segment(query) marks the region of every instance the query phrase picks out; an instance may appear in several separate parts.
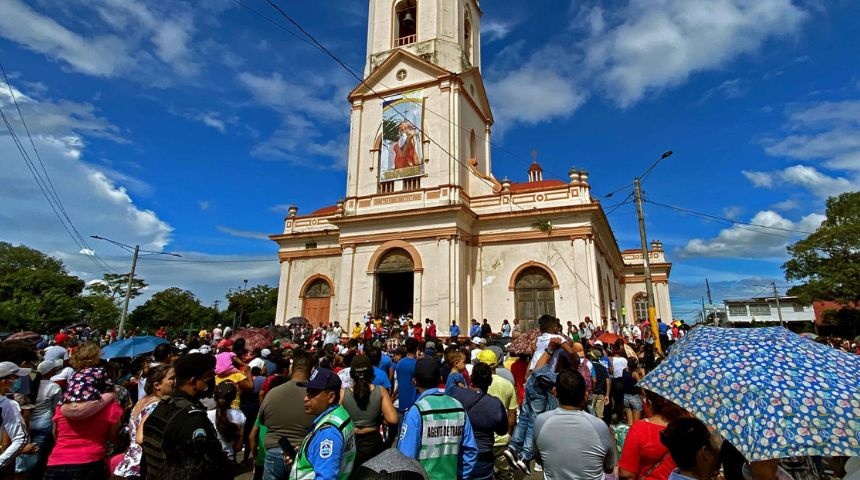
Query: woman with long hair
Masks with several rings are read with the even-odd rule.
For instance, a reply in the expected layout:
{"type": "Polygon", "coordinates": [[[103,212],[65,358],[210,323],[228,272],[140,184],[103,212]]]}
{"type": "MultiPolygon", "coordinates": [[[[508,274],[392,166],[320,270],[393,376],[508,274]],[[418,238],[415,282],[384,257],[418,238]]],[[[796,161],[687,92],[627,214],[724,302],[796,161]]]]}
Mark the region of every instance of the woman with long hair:
{"type": "Polygon", "coordinates": [[[207,412],[209,418],[215,427],[224,452],[230,461],[234,463],[236,452],[241,451],[243,442],[242,434],[246,420],[245,415],[239,410],[230,407],[238,395],[237,385],[232,382],[222,382],[217,385],[214,392],[215,408],[207,412]]]}
{"type": "Polygon", "coordinates": [[[618,465],[619,469],[618,480],[666,480],[676,466],[666,447],[660,440],[661,433],[669,423],[688,414],[682,408],[661,396],[648,390],[643,390],[649,416],[644,419],[633,422],[626,436],[618,465]]]}
{"type": "Polygon", "coordinates": [[[350,365],[350,376],[352,380],[352,386],[341,390],[341,403],[349,414],[355,427],[356,458],[353,465],[360,465],[385,449],[380,429],[383,422],[390,426],[396,426],[399,420],[398,414],[386,389],[373,384],[374,374],[373,364],[367,355],[359,355],[354,357],[350,365]]]}
{"type": "Polygon", "coordinates": [[[148,367],[147,376],[147,381],[144,386],[145,396],[136,403],[131,412],[128,428],[131,440],[128,448],[113,471],[113,476],[121,478],[140,478],[140,463],[142,458],[143,426],[148,416],[154,411],[161,399],[172,393],[175,381],[175,375],[172,367],[166,363],[148,367]]]}

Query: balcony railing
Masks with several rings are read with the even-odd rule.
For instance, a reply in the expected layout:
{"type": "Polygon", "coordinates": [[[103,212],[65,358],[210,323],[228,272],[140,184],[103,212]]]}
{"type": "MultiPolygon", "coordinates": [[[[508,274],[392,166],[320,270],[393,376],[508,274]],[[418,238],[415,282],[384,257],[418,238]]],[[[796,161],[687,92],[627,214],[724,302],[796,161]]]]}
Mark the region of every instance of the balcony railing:
{"type": "Polygon", "coordinates": [[[414,43],[416,42],[417,36],[416,34],[412,34],[414,35],[409,35],[398,38],[395,41],[395,47],[398,47],[414,43]]]}

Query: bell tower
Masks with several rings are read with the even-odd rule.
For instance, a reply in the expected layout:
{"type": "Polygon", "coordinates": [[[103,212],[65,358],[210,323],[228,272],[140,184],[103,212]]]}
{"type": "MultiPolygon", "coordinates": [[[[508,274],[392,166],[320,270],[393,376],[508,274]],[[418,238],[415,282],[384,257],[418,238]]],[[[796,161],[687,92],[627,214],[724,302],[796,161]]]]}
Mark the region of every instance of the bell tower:
{"type": "Polygon", "coordinates": [[[473,67],[480,67],[480,43],[479,39],[481,11],[478,0],[370,0],[367,53],[365,75],[369,74],[397,49],[404,49],[452,73],[460,73],[473,67]]]}
{"type": "Polygon", "coordinates": [[[352,105],[347,182],[344,209],[345,216],[455,204],[475,196],[491,194],[494,186],[501,187],[490,174],[490,131],[493,119],[480,71],[480,8],[477,0],[370,0],[365,79],[348,95],[352,105]]]}

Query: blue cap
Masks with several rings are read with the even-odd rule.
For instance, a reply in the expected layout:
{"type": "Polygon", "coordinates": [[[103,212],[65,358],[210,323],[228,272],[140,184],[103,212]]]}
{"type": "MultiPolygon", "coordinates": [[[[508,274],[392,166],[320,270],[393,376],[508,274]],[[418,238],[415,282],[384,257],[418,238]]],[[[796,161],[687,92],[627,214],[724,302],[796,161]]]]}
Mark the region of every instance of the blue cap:
{"type": "Polygon", "coordinates": [[[298,386],[304,388],[321,391],[326,390],[331,390],[336,391],[341,389],[342,383],[338,375],[331,370],[326,368],[318,368],[313,370],[308,381],[296,383],[298,386]]]}

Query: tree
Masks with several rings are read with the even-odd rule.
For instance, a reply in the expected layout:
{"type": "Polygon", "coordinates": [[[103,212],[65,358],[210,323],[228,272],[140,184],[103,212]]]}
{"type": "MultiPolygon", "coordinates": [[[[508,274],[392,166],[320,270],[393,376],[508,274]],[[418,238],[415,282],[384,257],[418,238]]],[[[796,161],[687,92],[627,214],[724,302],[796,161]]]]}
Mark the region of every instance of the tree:
{"type": "Polygon", "coordinates": [[[176,287],[172,287],[156,293],[146,302],[134,309],[129,318],[131,325],[151,331],[163,326],[168,327],[175,331],[205,325],[209,325],[217,321],[219,315],[214,309],[203,306],[192,292],[176,287]]]}
{"type": "Polygon", "coordinates": [[[121,312],[120,308],[116,302],[107,297],[100,295],[91,295],[83,296],[84,306],[83,319],[92,329],[107,330],[116,326],[121,312]]]}
{"type": "Polygon", "coordinates": [[[22,245],[14,246],[5,242],[0,242],[0,323],[7,330],[30,329],[42,331],[49,330],[80,321],[84,309],[86,305],[81,295],[85,285],[81,279],[68,274],[62,262],[39,251],[22,245]]]}
{"type": "MultiPolygon", "coordinates": [[[[86,289],[93,295],[98,295],[109,299],[118,305],[125,297],[128,285],[128,274],[105,273],[102,280],[92,282],[86,289]]],[[[130,299],[138,297],[143,289],[148,286],[143,279],[134,278],[132,282],[132,287],[130,299]]]]}
{"type": "Polygon", "coordinates": [[[828,199],[826,205],[826,218],[819,228],[805,239],[787,247],[792,258],[782,266],[787,280],[805,282],[789,290],[789,294],[798,296],[803,302],[808,303],[817,299],[838,301],[847,304],[856,304],[860,299],[860,192],[849,192],[828,199]]]}
{"type": "Polygon", "coordinates": [[[261,284],[248,289],[236,291],[228,294],[228,306],[227,311],[236,314],[236,325],[248,325],[260,327],[270,325],[274,323],[275,313],[277,302],[278,289],[264,284],[261,284]]]}

